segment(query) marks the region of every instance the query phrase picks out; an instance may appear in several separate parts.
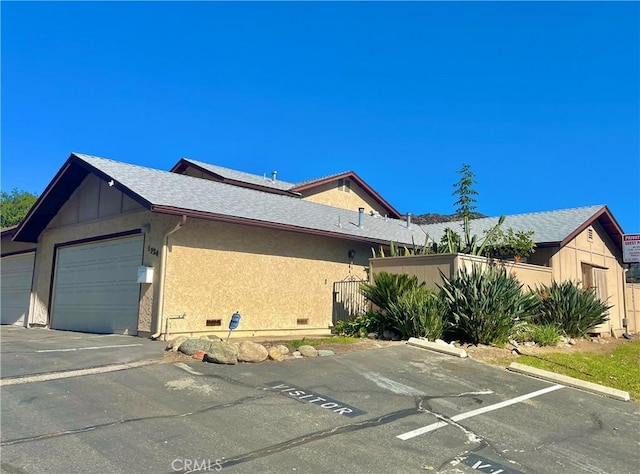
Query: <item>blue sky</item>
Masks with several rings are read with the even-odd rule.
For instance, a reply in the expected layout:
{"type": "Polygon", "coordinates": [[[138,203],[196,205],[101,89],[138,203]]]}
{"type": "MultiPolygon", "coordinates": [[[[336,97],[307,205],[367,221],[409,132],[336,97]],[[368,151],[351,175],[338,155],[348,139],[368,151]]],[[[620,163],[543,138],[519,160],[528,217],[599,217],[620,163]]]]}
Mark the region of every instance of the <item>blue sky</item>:
{"type": "Polygon", "coordinates": [[[454,212],[452,186],[463,163],[470,164],[478,182],[478,211],[494,216],[607,203],[626,234],[640,232],[640,2],[413,2],[399,3],[331,2],[233,2],[1,2],[2,191],[16,188],[41,193],[72,151],[168,170],[183,156],[262,175],[277,169],[279,179],[294,182],[352,169],[401,212],[454,212]]]}

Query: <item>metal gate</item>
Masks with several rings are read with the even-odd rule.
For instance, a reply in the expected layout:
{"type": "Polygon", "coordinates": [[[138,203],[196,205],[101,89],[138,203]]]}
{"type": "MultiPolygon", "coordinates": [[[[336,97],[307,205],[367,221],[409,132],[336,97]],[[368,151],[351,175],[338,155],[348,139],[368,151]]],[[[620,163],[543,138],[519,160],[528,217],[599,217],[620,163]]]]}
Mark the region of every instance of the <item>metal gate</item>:
{"type": "Polygon", "coordinates": [[[333,287],[333,321],[334,326],[337,322],[352,319],[361,314],[364,314],[367,310],[367,303],[365,298],[360,291],[360,284],[367,280],[360,280],[353,277],[339,282],[334,282],[333,287]]]}

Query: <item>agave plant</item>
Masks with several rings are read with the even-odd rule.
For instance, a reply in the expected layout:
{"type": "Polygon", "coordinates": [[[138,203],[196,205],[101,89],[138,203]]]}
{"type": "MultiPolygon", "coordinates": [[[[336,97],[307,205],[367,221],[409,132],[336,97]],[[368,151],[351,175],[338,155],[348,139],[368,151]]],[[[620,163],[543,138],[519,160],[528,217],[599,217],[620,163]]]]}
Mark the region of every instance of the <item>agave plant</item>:
{"type": "Polygon", "coordinates": [[[402,338],[407,339],[411,337],[425,337],[431,341],[442,337],[444,326],[443,321],[444,305],[435,292],[423,286],[414,286],[408,288],[394,301],[390,302],[387,312],[387,319],[392,328],[399,333],[402,338]]]}
{"type": "Polygon", "coordinates": [[[380,272],[373,276],[374,283],[361,283],[361,291],[367,300],[379,308],[382,312],[387,312],[391,303],[395,302],[408,288],[416,287],[426,285],[423,283],[418,283],[417,277],[406,274],[393,274],[386,272],[380,272]]]}
{"type": "Polygon", "coordinates": [[[544,325],[554,325],[569,337],[582,337],[596,326],[608,321],[608,311],[612,306],[598,299],[593,288],[581,288],[578,284],[568,280],[559,284],[554,280],[550,286],[542,285],[538,287],[535,293],[538,299],[538,304],[532,320],[537,324],[544,325]]]}
{"type": "Polygon", "coordinates": [[[446,305],[446,326],[465,342],[476,344],[504,344],[518,325],[527,321],[536,304],[536,297],[528,292],[523,291],[522,286],[514,276],[509,274],[503,266],[489,265],[484,269],[479,265],[474,264],[470,270],[460,269],[455,276],[450,279],[441,273],[442,278],[441,295],[446,305]]]}

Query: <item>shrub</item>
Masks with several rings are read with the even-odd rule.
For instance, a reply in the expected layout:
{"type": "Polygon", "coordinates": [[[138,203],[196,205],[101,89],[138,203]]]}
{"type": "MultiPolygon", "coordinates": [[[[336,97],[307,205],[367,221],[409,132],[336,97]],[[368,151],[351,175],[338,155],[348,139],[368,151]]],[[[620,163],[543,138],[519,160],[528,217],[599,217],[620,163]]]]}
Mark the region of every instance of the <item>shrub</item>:
{"type": "Polygon", "coordinates": [[[553,325],[547,325],[525,324],[518,328],[516,332],[511,336],[519,342],[534,342],[541,346],[552,346],[557,345],[562,337],[557,327],[553,325]]]}
{"type": "Polygon", "coordinates": [[[440,293],[446,304],[446,325],[456,338],[474,344],[504,344],[517,326],[527,320],[536,302],[534,295],[522,291],[522,286],[514,276],[508,273],[504,267],[491,265],[484,270],[475,263],[471,270],[461,269],[451,280],[442,274],[443,282],[440,293]]]}
{"type": "Polygon", "coordinates": [[[407,339],[411,337],[425,337],[432,340],[442,337],[444,327],[443,323],[444,305],[435,292],[423,286],[413,286],[405,290],[396,300],[391,302],[387,311],[387,321],[395,331],[399,333],[402,338],[407,339]]]}
{"type": "Polygon", "coordinates": [[[608,321],[608,311],[611,307],[597,298],[594,289],[590,288],[586,289],[571,281],[560,283],[553,281],[550,286],[542,285],[535,291],[538,301],[537,308],[533,315],[533,322],[540,325],[553,325],[569,337],[583,337],[596,326],[608,321]]]}
{"type": "Polygon", "coordinates": [[[366,299],[379,308],[382,312],[386,312],[389,308],[390,304],[394,303],[407,289],[419,286],[424,286],[424,283],[418,284],[417,277],[406,274],[392,274],[385,272],[381,272],[373,276],[374,284],[366,283],[361,283],[361,290],[366,299]]]}
{"type": "Polygon", "coordinates": [[[366,337],[368,334],[373,332],[381,334],[380,325],[380,320],[379,315],[374,312],[369,312],[358,316],[356,318],[338,322],[334,328],[334,332],[340,335],[358,337],[366,337]]]}

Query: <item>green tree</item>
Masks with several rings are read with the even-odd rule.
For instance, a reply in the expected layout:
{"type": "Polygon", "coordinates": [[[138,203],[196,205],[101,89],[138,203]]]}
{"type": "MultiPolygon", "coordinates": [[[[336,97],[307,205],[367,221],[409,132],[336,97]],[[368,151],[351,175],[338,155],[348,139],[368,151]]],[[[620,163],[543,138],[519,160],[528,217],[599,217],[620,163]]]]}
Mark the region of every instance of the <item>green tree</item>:
{"type": "Polygon", "coordinates": [[[18,224],[26,215],[36,201],[38,196],[32,193],[14,188],[10,193],[2,191],[0,194],[1,205],[0,210],[0,227],[4,228],[18,224]]]}
{"type": "Polygon", "coordinates": [[[470,223],[471,215],[476,209],[476,205],[477,200],[474,196],[478,196],[478,192],[472,186],[477,183],[474,179],[475,175],[468,164],[463,164],[462,168],[456,173],[463,175],[458,182],[454,184],[454,188],[453,196],[457,196],[457,200],[453,203],[456,207],[456,214],[463,219],[463,229],[465,236],[465,244],[469,247],[470,239],[470,223]]]}

